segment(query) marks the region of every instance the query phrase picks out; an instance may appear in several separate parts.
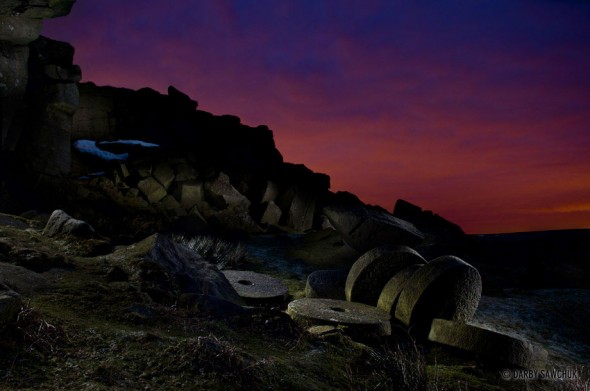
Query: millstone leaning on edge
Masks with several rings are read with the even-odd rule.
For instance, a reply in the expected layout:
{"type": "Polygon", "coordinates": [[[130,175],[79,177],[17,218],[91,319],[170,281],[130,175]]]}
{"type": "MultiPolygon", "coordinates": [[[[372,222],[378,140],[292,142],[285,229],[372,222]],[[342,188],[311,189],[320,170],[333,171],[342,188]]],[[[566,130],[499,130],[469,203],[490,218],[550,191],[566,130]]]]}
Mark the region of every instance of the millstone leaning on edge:
{"type": "Polygon", "coordinates": [[[375,306],[384,287],[390,279],[403,269],[414,264],[425,264],[427,261],[414,250],[405,246],[390,246],[386,245],[372,249],[361,256],[353,265],[348,274],[345,286],[346,299],[349,301],[358,302],[375,306]]]}
{"type": "Polygon", "coordinates": [[[416,336],[425,337],[428,333],[433,318],[439,318],[466,322],[472,319],[480,300],[482,288],[481,277],[477,269],[455,256],[442,256],[431,261],[417,270],[408,279],[399,297],[394,316],[405,325],[413,329],[416,336]]]}

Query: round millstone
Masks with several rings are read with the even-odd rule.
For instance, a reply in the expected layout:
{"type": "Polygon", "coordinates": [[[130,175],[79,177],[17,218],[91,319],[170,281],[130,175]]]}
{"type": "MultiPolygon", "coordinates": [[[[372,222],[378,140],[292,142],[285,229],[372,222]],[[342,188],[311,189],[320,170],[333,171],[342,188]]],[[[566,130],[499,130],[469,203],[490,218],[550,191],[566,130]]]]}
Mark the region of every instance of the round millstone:
{"type": "Polygon", "coordinates": [[[382,290],[378,300],[377,307],[382,310],[394,315],[399,297],[409,277],[415,273],[423,265],[416,264],[407,267],[400,271],[391,278],[382,290]]]}
{"type": "Polygon", "coordinates": [[[515,366],[530,369],[545,369],[548,354],[546,350],[520,338],[515,337],[461,322],[439,319],[433,319],[428,340],[468,351],[489,362],[499,365],[515,366]]]}
{"type": "Polygon", "coordinates": [[[348,274],[345,286],[345,294],[348,301],[357,302],[375,306],[384,287],[393,276],[406,267],[416,264],[425,264],[427,261],[414,250],[405,246],[386,246],[375,247],[361,256],[353,265],[348,274]]]}
{"type": "Polygon", "coordinates": [[[472,318],[481,297],[482,284],[480,274],[473,266],[454,256],[441,256],[429,262],[409,277],[399,297],[395,311],[395,317],[407,326],[411,326],[418,336],[426,336],[430,327],[433,318],[437,318],[467,322],[472,318]]]}
{"type": "Polygon", "coordinates": [[[312,298],[304,298],[289,303],[287,313],[296,321],[306,326],[317,325],[337,325],[346,326],[348,330],[356,333],[383,336],[391,334],[390,314],[368,305],[340,300],[312,298]]]}
{"type": "Polygon", "coordinates": [[[280,301],[285,299],[288,294],[288,288],[282,282],[277,279],[267,275],[250,271],[241,271],[227,270],[222,272],[241,298],[252,302],[275,301],[280,301]]]}
{"type": "Polygon", "coordinates": [[[339,270],[320,270],[313,272],[308,276],[305,291],[306,298],[324,298],[340,300],[344,300],[345,298],[344,288],[347,276],[346,272],[339,270]]]}

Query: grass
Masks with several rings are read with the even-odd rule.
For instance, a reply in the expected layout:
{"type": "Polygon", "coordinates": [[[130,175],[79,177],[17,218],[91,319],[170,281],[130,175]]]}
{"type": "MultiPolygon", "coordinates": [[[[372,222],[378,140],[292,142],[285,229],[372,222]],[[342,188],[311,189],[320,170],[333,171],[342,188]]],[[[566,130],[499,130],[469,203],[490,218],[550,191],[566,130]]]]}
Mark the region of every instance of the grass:
{"type": "Polygon", "coordinates": [[[239,242],[235,242],[212,236],[200,236],[190,237],[178,235],[172,238],[177,242],[184,245],[199,254],[200,256],[213,263],[221,270],[230,267],[236,267],[246,258],[248,254],[244,245],[239,242]]]}

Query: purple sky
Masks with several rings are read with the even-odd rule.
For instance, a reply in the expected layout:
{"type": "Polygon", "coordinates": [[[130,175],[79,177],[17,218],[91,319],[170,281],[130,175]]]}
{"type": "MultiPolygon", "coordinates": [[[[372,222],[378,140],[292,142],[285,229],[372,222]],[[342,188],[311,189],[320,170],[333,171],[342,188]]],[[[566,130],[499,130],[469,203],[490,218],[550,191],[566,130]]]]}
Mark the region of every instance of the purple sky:
{"type": "Polygon", "coordinates": [[[461,225],[468,233],[481,233],[590,227],[590,1],[536,1],[377,1],[317,0],[313,1],[79,0],[69,16],[45,22],[44,35],[72,43],[76,48],[76,63],[82,66],[84,79],[98,84],[139,88],[148,86],[163,92],[171,84],[200,102],[199,108],[213,113],[238,115],[247,125],[267,124],[274,132],[276,144],[287,161],[300,163],[331,176],[333,190],[349,190],[365,201],[390,209],[399,197],[436,212],[461,225]]]}

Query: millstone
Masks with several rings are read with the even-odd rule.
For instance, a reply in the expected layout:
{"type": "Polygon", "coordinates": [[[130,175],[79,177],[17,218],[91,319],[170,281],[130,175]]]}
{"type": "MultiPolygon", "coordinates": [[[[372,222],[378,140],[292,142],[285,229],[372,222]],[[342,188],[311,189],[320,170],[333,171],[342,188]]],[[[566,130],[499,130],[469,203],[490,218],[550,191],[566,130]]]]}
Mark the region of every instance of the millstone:
{"type": "Polygon", "coordinates": [[[386,246],[375,247],[361,256],[352,266],[347,277],[345,288],[346,299],[349,301],[357,302],[375,306],[382,291],[387,282],[396,274],[403,269],[414,264],[424,264],[427,262],[414,250],[405,246],[386,246]]]}
{"type": "Polygon", "coordinates": [[[306,298],[324,298],[340,300],[344,300],[345,298],[344,288],[347,276],[346,272],[339,270],[320,270],[313,272],[308,276],[305,291],[306,298]]]}
{"type": "Polygon", "coordinates": [[[222,272],[241,298],[246,300],[259,302],[262,301],[271,301],[284,300],[288,294],[288,289],[280,280],[264,274],[248,271],[241,271],[227,270],[222,272]]]}
{"type": "Polygon", "coordinates": [[[474,267],[454,256],[442,256],[426,264],[409,277],[399,297],[395,312],[395,317],[407,326],[411,326],[417,336],[426,336],[430,327],[433,318],[439,318],[466,322],[472,318],[480,299],[482,286],[480,273],[474,267]]]}
{"type": "Polygon", "coordinates": [[[476,326],[460,322],[441,319],[433,319],[428,339],[432,341],[469,351],[481,358],[497,365],[504,365],[532,369],[544,369],[548,355],[546,350],[519,338],[503,334],[476,326]]]}
{"type": "Polygon", "coordinates": [[[391,334],[390,314],[368,305],[341,300],[310,298],[304,298],[289,303],[287,313],[296,321],[304,326],[321,325],[339,325],[346,326],[349,332],[358,333],[362,335],[376,335],[383,336],[391,334]]]}
{"type": "Polygon", "coordinates": [[[422,265],[415,264],[407,267],[400,271],[391,278],[382,290],[378,300],[377,307],[382,310],[394,315],[399,297],[409,277],[415,273],[422,265]]]}

